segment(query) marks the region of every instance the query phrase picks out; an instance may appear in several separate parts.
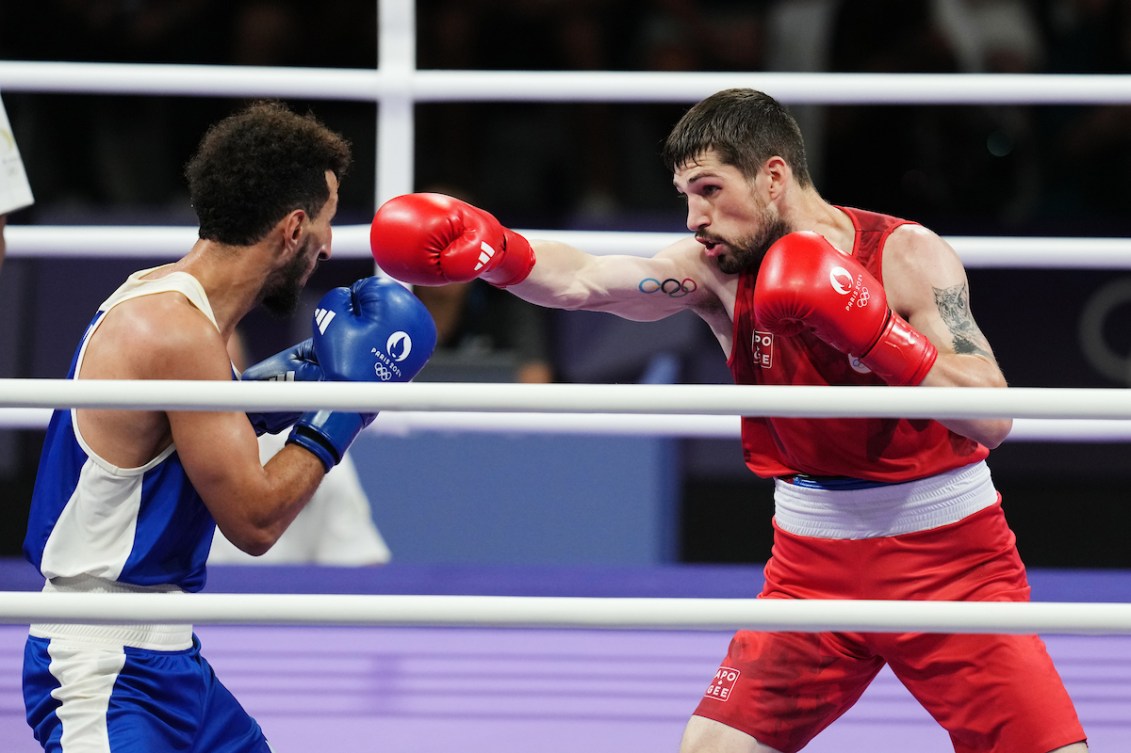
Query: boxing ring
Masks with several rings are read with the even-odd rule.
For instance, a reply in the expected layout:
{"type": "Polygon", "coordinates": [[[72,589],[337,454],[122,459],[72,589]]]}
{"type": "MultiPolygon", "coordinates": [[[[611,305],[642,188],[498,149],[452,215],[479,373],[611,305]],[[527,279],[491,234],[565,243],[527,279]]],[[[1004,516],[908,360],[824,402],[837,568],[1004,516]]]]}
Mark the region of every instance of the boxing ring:
{"type": "MultiPolygon", "coordinates": [[[[406,751],[591,751],[677,750],[681,730],[724,652],[733,628],[1041,632],[1049,645],[1096,750],[1131,750],[1131,576],[1118,572],[1034,572],[1032,604],[972,604],[877,602],[754,602],[761,585],[760,567],[724,566],[587,569],[405,566],[395,563],[376,569],[211,567],[207,593],[183,597],[41,594],[38,576],[23,562],[0,563],[0,750],[12,753],[38,750],[22,718],[19,682],[23,640],[28,621],[187,620],[195,623],[212,666],[263,726],[278,753],[326,749],[406,751]]],[[[106,383],[0,379],[0,428],[42,428],[52,407],[220,409],[382,409],[370,432],[402,435],[430,431],[559,433],[738,438],[737,415],[958,417],[1011,416],[1018,420],[1010,441],[1126,441],[1131,439],[1131,394],[1124,390],[910,390],[846,388],[765,388],[695,385],[509,385],[447,384],[336,385],[331,395],[314,384],[106,383]]],[[[411,4],[380,2],[379,65],[375,71],[0,62],[0,90],[198,96],[269,96],[378,102],[376,202],[413,189],[413,106],[416,102],[470,100],[691,102],[721,87],[756,85],[787,103],[1131,103],[1131,77],[776,74],[673,74],[416,71],[411,4]]],[[[886,670],[852,711],[815,740],[806,751],[951,750],[946,736],[886,670]]],[[[124,256],[176,258],[193,243],[193,227],[42,227],[14,225],[7,229],[10,257],[124,256]]],[[[949,237],[968,267],[1131,269],[1131,241],[1120,238],[1040,238],[949,237]]],[[[519,229],[529,236],[558,238],[598,253],[651,254],[677,235],[519,229]]],[[[368,226],[335,228],[336,258],[368,258],[368,226]]]]}

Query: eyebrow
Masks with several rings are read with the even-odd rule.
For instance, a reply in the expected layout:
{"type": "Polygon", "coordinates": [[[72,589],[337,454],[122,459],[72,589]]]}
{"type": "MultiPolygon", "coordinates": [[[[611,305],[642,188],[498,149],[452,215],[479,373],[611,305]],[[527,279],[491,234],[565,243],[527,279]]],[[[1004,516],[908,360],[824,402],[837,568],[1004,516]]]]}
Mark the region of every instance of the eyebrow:
{"type": "MultiPolygon", "coordinates": [[[[719,174],[716,172],[709,169],[704,169],[694,173],[687,179],[686,184],[689,187],[696,183],[706,179],[718,178],[719,174]]],[[[678,182],[673,178],[673,183],[679,191],[678,182]]]]}

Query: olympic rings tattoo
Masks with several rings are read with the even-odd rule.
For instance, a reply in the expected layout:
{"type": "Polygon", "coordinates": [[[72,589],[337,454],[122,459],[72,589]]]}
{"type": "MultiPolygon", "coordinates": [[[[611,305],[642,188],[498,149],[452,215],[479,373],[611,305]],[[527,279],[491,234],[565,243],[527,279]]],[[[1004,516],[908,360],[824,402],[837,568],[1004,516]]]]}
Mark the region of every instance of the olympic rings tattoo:
{"type": "Polygon", "coordinates": [[[673,278],[666,279],[662,282],[654,278],[644,278],[639,284],[638,289],[645,294],[650,294],[659,291],[670,297],[677,298],[685,296],[693,292],[698,288],[695,281],[689,278],[685,278],[681,281],[673,278]]]}

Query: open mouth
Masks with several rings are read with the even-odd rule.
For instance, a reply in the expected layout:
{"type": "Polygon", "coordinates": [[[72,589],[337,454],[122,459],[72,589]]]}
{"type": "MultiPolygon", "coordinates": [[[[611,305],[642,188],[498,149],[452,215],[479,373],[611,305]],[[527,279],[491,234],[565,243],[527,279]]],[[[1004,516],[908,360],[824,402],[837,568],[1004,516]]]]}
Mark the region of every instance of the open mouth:
{"type": "Polygon", "coordinates": [[[716,241],[700,236],[695,239],[703,245],[708,256],[712,256],[722,252],[722,244],[716,241]]]}

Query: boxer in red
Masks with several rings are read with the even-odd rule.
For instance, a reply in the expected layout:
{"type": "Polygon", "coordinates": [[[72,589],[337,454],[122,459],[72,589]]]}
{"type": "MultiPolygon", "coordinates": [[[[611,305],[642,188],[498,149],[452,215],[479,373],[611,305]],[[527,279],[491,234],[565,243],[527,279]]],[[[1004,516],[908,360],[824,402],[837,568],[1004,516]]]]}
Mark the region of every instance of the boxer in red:
{"type": "MultiPolygon", "coordinates": [[[[434,286],[478,277],[542,306],[610,312],[634,320],[656,320],[690,308],[708,324],[725,353],[736,384],[758,385],[1007,386],[989,344],[972,317],[966,271],[954,250],[938,235],[914,222],[826,202],[810,179],[801,130],[779,102],[759,91],[736,89],[718,92],[689,109],[667,138],[662,155],[687,206],[688,237],[648,258],[590,255],[556,241],[529,242],[481,209],[436,193],[405,195],[385,203],[374,216],[370,242],[379,266],[404,282],[434,286]]],[[[1012,429],[1010,419],[809,419],[748,416],[742,419],[744,460],[756,475],[775,479],[774,545],[761,598],[1027,601],[1029,584],[985,459],[1012,429]]],[[[1085,732],[1042,641],[1037,636],[738,632],[686,729],[681,753],[795,753],[852,706],[885,663],[948,732],[958,753],[1042,753],[1087,751],[1085,732]]]]}

